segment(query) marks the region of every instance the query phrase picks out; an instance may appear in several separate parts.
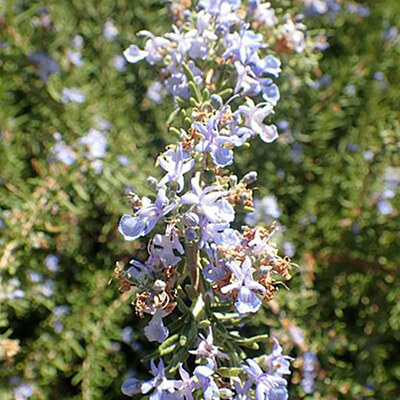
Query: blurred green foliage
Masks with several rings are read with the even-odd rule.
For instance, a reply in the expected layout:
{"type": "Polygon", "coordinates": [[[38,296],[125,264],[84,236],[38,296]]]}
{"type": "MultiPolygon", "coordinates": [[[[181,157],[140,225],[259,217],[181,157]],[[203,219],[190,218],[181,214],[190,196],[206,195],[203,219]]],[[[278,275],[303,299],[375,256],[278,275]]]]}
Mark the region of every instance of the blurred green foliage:
{"type": "Polygon", "coordinates": [[[2,127],[0,204],[4,226],[1,231],[1,302],[0,321],[2,338],[18,339],[20,349],[15,357],[3,359],[5,366],[0,374],[1,399],[13,398],[14,383],[21,377],[23,382],[32,383],[36,399],[60,398],[121,398],[120,385],[129,361],[136,358],[132,349],[121,341],[121,329],[132,320],[129,302],[119,295],[116,285],[109,285],[115,261],[130,254],[132,248],[125,245],[116,232],[119,217],[127,208],[124,198],[126,188],[133,186],[141,191],[146,178],[151,172],[154,158],[162,144],[160,134],[163,121],[157,119],[156,112],[141,104],[148,80],[146,70],[127,69],[124,73],[117,71],[111,63],[135,37],[136,31],[153,25],[160,20],[168,24],[167,10],[158,2],[147,2],[146,11],[128,1],[100,2],[57,1],[45,5],[39,1],[9,1],[2,5],[2,65],[0,123],[2,127]],[[93,127],[104,124],[103,119],[111,125],[105,135],[108,143],[101,173],[97,173],[85,155],[85,148],[77,143],[93,127]],[[30,59],[31,55],[44,52],[62,67],[58,73],[49,75],[46,84],[38,75],[38,68],[30,59]],[[69,166],[54,161],[55,132],[61,132],[63,143],[74,148],[76,162],[69,166]],[[62,87],[76,87],[85,92],[87,100],[81,104],[61,102],[62,87]],[[73,41],[77,34],[83,39],[81,66],[75,66],[68,59],[67,52],[74,49],[73,41]],[[120,33],[112,42],[103,36],[103,27],[111,15],[120,33]],[[46,269],[46,257],[53,254],[59,257],[58,271],[46,269]],[[60,305],[68,305],[69,311],[58,317],[53,310],[60,305]],[[119,155],[128,157],[128,166],[117,162],[119,155]]]}
{"type": "MultiPolygon", "coordinates": [[[[165,126],[169,107],[150,102],[145,95],[150,82],[157,77],[147,66],[128,66],[118,72],[114,60],[135,38],[135,33],[144,28],[163,34],[170,26],[170,16],[162,1],[149,0],[140,5],[127,0],[110,1],[41,1],[4,0],[0,6],[1,41],[0,122],[1,133],[0,238],[0,358],[4,364],[0,374],[0,398],[12,399],[15,388],[23,382],[32,385],[35,399],[72,399],[123,398],[119,387],[128,368],[139,368],[145,344],[126,297],[119,295],[116,284],[109,284],[114,263],[144,249],[141,242],[126,245],[116,231],[119,216],[129,209],[123,197],[129,186],[146,195],[145,177],[153,173],[154,159],[168,138],[165,126]],[[108,143],[101,170],[97,171],[81,140],[92,127],[103,131],[108,143]],[[61,68],[43,83],[31,55],[46,52],[61,68]],[[70,167],[55,160],[56,131],[77,158],[70,167]],[[62,91],[64,87],[81,89],[87,97],[83,103],[62,103],[62,91]],[[68,54],[76,50],[76,35],[80,35],[82,65],[74,65],[68,54]],[[110,41],[104,34],[104,26],[111,18],[119,33],[110,41]],[[121,330],[128,325],[134,327],[132,335],[122,335],[121,330]],[[58,256],[58,269],[51,264],[51,255],[58,256]],[[105,120],[111,127],[102,128],[105,120]]],[[[399,26],[400,4],[395,0],[366,1],[371,13],[367,19],[343,11],[333,21],[326,16],[305,20],[310,32],[326,31],[330,45],[318,68],[315,54],[308,64],[287,55],[280,83],[283,97],[277,108],[276,120],[286,120],[290,126],[281,132],[279,141],[266,147],[255,145],[239,154],[238,175],[250,169],[258,170],[260,196],[274,194],[282,211],[283,240],[292,242],[296,250],[293,260],[300,265],[288,290],[281,290],[276,303],[260,317],[258,329],[265,330],[265,324],[272,325],[276,334],[287,338],[285,345],[296,356],[291,397],[311,399],[383,399],[399,397],[400,364],[396,355],[400,339],[398,251],[399,247],[399,190],[388,201],[393,209],[383,214],[380,202],[389,176],[399,176],[399,88],[400,40],[383,38],[388,28],[399,26]],[[320,363],[315,393],[305,395],[300,384],[303,347],[316,351],[320,363]],[[306,333],[306,346],[294,346],[288,327],[297,325],[306,333]]],[[[281,1],[284,6],[298,6],[298,2],[281,1]]]]}
{"type": "MultiPolygon", "coordinates": [[[[279,316],[302,328],[306,333],[307,347],[316,352],[320,362],[316,392],[305,398],[342,399],[375,399],[398,398],[400,394],[399,379],[400,363],[394,355],[399,345],[399,311],[398,302],[400,278],[398,268],[399,262],[400,228],[399,223],[400,135],[398,113],[400,107],[399,42],[383,38],[389,27],[399,26],[400,4],[394,1],[367,1],[371,14],[369,18],[363,19],[352,14],[340,14],[328,32],[329,47],[320,65],[327,83],[321,90],[304,89],[295,97],[299,108],[286,109],[283,100],[276,117],[288,120],[290,127],[277,142],[265,150],[255,146],[243,156],[245,164],[260,172],[259,184],[261,195],[274,194],[282,211],[280,221],[286,228],[282,235],[296,246],[296,253],[293,259],[300,264],[300,270],[291,283],[289,292],[281,291],[279,316]],[[382,201],[389,186],[395,188],[389,202],[392,209],[384,211],[382,201]]],[[[312,21],[315,27],[324,26],[328,22],[320,18],[312,21]]],[[[300,378],[295,372],[292,380],[297,383],[300,378]]],[[[303,397],[295,389],[292,397],[303,397]]]]}

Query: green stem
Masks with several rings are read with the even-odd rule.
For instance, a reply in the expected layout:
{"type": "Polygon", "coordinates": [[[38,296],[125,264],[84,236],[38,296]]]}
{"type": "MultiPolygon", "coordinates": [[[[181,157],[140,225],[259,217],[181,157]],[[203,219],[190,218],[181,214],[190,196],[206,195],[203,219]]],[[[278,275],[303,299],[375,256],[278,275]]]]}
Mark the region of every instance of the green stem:
{"type": "Polygon", "coordinates": [[[205,304],[201,293],[199,295],[193,308],[193,309],[192,313],[196,321],[200,320],[200,319],[205,308],[205,304]]]}
{"type": "Polygon", "coordinates": [[[187,264],[189,273],[193,287],[197,293],[201,293],[201,287],[200,272],[198,266],[198,261],[199,251],[197,243],[187,243],[186,249],[187,259],[187,264]]]}

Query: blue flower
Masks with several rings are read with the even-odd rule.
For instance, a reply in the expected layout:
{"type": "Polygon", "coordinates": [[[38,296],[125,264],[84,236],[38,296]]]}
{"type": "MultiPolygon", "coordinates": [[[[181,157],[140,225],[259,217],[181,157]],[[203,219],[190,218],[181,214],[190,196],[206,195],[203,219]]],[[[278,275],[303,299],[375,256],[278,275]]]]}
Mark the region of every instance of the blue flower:
{"type": "Polygon", "coordinates": [[[168,314],[161,309],[156,309],[154,314],[148,325],[144,328],[144,332],[146,337],[149,341],[156,341],[160,343],[164,342],[168,338],[169,334],[168,328],[164,326],[163,322],[163,318],[168,314]]]}
{"type": "Polygon", "coordinates": [[[214,15],[219,15],[221,11],[221,9],[225,8],[225,7],[230,9],[230,11],[235,11],[239,8],[241,4],[241,0],[200,0],[199,5],[198,5],[200,9],[204,9],[206,11],[214,15]]]}
{"type": "Polygon", "coordinates": [[[250,377],[250,381],[256,385],[255,396],[255,400],[288,400],[287,385],[287,381],[283,377],[273,374],[269,373],[265,373],[255,361],[248,358],[246,361],[248,365],[242,365],[244,372],[250,377]]]}
{"type": "Polygon", "coordinates": [[[329,44],[325,35],[318,35],[315,40],[314,49],[320,51],[324,51],[329,48],[330,45],[329,44]]]}
{"type": "Polygon", "coordinates": [[[203,365],[195,368],[194,374],[198,379],[202,387],[204,400],[212,400],[220,398],[219,391],[218,387],[213,378],[214,370],[208,366],[203,365]]]}
{"type": "Polygon", "coordinates": [[[128,270],[129,278],[130,280],[134,279],[139,285],[145,283],[152,275],[152,266],[159,260],[157,256],[152,255],[148,258],[150,259],[144,263],[137,260],[133,259],[129,262],[130,266],[128,270]]]}
{"type": "Polygon", "coordinates": [[[222,246],[227,249],[230,248],[235,248],[240,245],[242,239],[241,235],[237,230],[230,228],[226,228],[222,230],[224,231],[219,231],[214,237],[215,244],[218,246],[222,246]]]}
{"type": "Polygon", "coordinates": [[[350,3],[351,4],[347,4],[347,9],[350,13],[357,14],[361,17],[366,18],[364,17],[369,17],[370,13],[370,12],[369,8],[360,4],[350,3]]]}
{"type": "Polygon", "coordinates": [[[54,156],[56,160],[61,162],[68,166],[70,166],[75,162],[76,158],[76,154],[72,148],[64,143],[63,141],[58,141],[54,146],[53,150],[54,156]]]}
{"type": "Polygon", "coordinates": [[[82,103],[86,100],[86,96],[84,92],[79,89],[75,88],[63,88],[62,90],[61,101],[64,103],[71,103],[69,102],[76,103],[82,103]]]}
{"type": "Polygon", "coordinates": [[[69,313],[71,310],[70,306],[66,305],[61,305],[59,306],[55,306],[53,310],[53,312],[57,317],[61,317],[69,313]]]}
{"type": "Polygon", "coordinates": [[[260,80],[255,76],[250,66],[245,66],[239,62],[235,62],[234,64],[237,75],[237,82],[234,91],[235,95],[239,93],[244,97],[248,96],[253,97],[257,96],[261,91],[262,88],[260,80]]]}
{"type": "Polygon", "coordinates": [[[182,150],[181,143],[173,150],[169,150],[161,156],[158,157],[158,161],[160,165],[167,173],[160,181],[158,187],[162,187],[168,182],[176,182],[178,185],[178,193],[183,190],[184,184],[184,179],[183,175],[192,169],[194,165],[194,160],[186,155],[182,150]]]}
{"type": "Polygon", "coordinates": [[[209,53],[210,49],[210,44],[219,38],[214,33],[206,28],[209,28],[212,16],[204,11],[200,11],[197,16],[196,29],[191,30],[185,35],[183,40],[187,40],[185,45],[189,48],[188,49],[187,55],[192,59],[203,59],[207,57],[209,53]]]}
{"type": "Polygon", "coordinates": [[[112,19],[108,19],[103,28],[103,34],[105,38],[109,41],[113,41],[116,37],[118,34],[118,29],[112,19]]]}
{"type": "Polygon", "coordinates": [[[189,351],[190,353],[204,358],[207,362],[208,366],[213,368],[217,368],[216,358],[229,359],[228,355],[219,350],[219,348],[213,344],[213,337],[212,328],[209,326],[207,338],[200,334],[201,340],[196,350],[189,351]]]}
{"type": "Polygon", "coordinates": [[[165,267],[177,265],[181,260],[181,258],[174,253],[184,254],[184,249],[182,245],[179,240],[179,237],[176,232],[172,231],[172,232],[165,234],[167,235],[155,234],[153,241],[154,250],[157,255],[165,267]]]}
{"type": "Polygon", "coordinates": [[[329,10],[329,3],[324,0],[304,0],[304,4],[306,11],[307,14],[312,15],[321,15],[326,14],[329,10]]]}
{"type": "MultiPolygon", "coordinates": [[[[183,71],[181,65],[182,61],[182,57],[177,58],[177,52],[171,54],[173,62],[171,66],[168,70],[165,70],[165,74],[170,75],[170,77],[166,79],[165,84],[167,91],[175,97],[181,97],[187,99],[190,97],[190,92],[187,78],[183,71]]],[[[188,67],[192,72],[194,79],[196,85],[200,85],[203,79],[202,76],[202,72],[199,68],[195,66],[194,62],[191,59],[187,64],[188,67]]]]}
{"type": "Polygon", "coordinates": [[[271,232],[271,234],[262,238],[258,229],[255,234],[253,239],[248,244],[249,248],[254,256],[260,257],[268,255],[272,259],[276,259],[277,253],[277,248],[268,243],[271,237],[275,231],[271,232]]]}
{"type": "Polygon", "coordinates": [[[153,83],[149,85],[146,95],[146,97],[155,102],[156,103],[161,103],[165,94],[165,90],[163,85],[161,82],[155,81],[153,83]]]}
{"type": "Polygon", "coordinates": [[[287,257],[292,258],[294,255],[296,251],[294,244],[288,241],[286,241],[282,243],[284,253],[287,257]]]}
{"type": "Polygon", "coordinates": [[[91,128],[86,136],[82,137],[79,142],[86,145],[88,152],[88,159],[93,160],[104,157],[106,153],[107,147],[107,140],[104,134],[96,129],[91,128]]]}
{"type": "Polygon", "coordinates": [[[235,380],[234,383],[235,390],[236,392],[234,398],[233,396],[233,400],[248,400],[250,399],[250,395],[249,395],[251,387],[251,381],[246,381],[242,386],[240,381],[235,380]]]}
{"type": "Polygon", "coordinates": [[[58,271],[59,258],[58,256],[53,254],[50,254],[46,256],[45,261],[45,265],[48,270],[52,272],[54,272],[58,271]]]}
{"type": "Polygon", "coordinates": [[[300,383],[304,390],[306,394],[312,393],[314,390],[316,374],[316,368],[318,360],[316,354],[311,351],[307,351],[303,356],[303,378],[300,383]]]}
{"type": "Polygon", "coordinates": [[[160,219],[166,215],[177,206],[176,202],[170,203],[165,193],[165,189],[160,189],[154,204],[147,198],[143,198],[143,205],[139,210],[134,217],[127,214],[123,215],[120,221],[119,228],[119,232],[123,235],[125,240],[130,241],[135,240],[140,237],[148,234],[154,227],[160,219]]]}
{"type": "Polygon", "coordinates": [[[267,2],[262,4],[258,4],[254,10],[254,3],[252,6],[253,10],[253,18],[260,24],[267,27],[273,27],[278,21],[275,15],[275,11],[274,10],[269,2],[267,2]]]}
{"type": "Polygon", "coordinates": [[[83,65],[82,55],[80,51],[72,50],[67,50],[67,56],[70,62],[76,66],[79,66],[83,65]]]}
{"type": "Polygon", "coordinates": [[[281,216],[282,212],[278,205],[276,197],[273,195],[267,195],[260,200],[255,198],[254,203],[254,207],[255,211],[246,215],[246,220],[245,218],[246,223],[252,226],[256,225],[257,221],[262,221],[268,224],[272,222],[273,219],[277,219],[281,216]]]}
{"type": "Polygon", "coordinates": [[[144,36],[148,38],[146,42],[144,50],[140,50],[138,46],[132,45],[127,49],[123,53],[125,57],[129,63],[136,63],[144,59],[151,65],[154,65],[158,63],[164,58],[165,52],[166,47],[170,45],[170,41],[162,37],[158,37],[154,36],[151,32],[146,31],[139,32],[139,36],[144,36]]]}
{"type": "Polygon", "coordinates": [[[206,279],[211,283],[215,283],[227,276],[227,272],[220,259],[218,253],[218,247],[214,244],[205,244],[205,250],[208,258],[209,264],[203,269],[203,273],[206,279]]]}
{"type": "Polygon", "coordinates": [[[111,61],[111,65],[119,72],[123,72],[125,70],[126,66],[126,60],[123,56],[119,55],[115,55],[112,59],[111,61]]]}
{"type": "Polygon", "coordinates": [[[217,118],[214,116],[208,119],[207,126],[205,126],[199,122],[195,122],[192,127],[196,129],[203,135],[204,139],[196,145],[196,151],[201,152],[210,152],[213,162],[217,165],[221,167],[225,167],[233,163],[233,150],[225,146],[232,145],[232,140],[225,136],[219,135],[217,124],[217,118]]]}
{"type": "Polygon", "coordinates": [[[281,376],[286,374],[290,374],[290,365],[289,361],[293,359],[288,356],[282,355],[282,348],[276,338],[272,336],[273,342],[273,347],[272,352],[269,356],[264,356],[262,363],[263,367],[267,369],[270,374],[275,374],[281,376]]]}
{"type": "Polygon", "coordinates": [[[60,68],[56,62],[50,57],[42,52],[38,52],[40,53],[33,54],[28,57],[28,60],[34,63],[37,69],[37,73],[40,78],[45,82],[47,81],[50,74],[54,74],[59,72],[60,68]]]}
{"type": "Polygon", "coordinates": [[[192,192],[185,193],[182,197],[182,204],[195,205],[199,213],[206,218],[209,222],[216,223],[228,223],[233,221],[235,213],[233,208],[224,197],[229,193],[218,186],[214,186],[206,187],[203,191],[199,184],[198,178],[194,178],[191,180],[192,188],[192,192]]]}
{"type": "Polygon", "coordinates": [[[221,293],[227,294],[237,290],[238,294],[235,304],[236,310],[241,314],[254,313],[261,307],[262,302],[254,292],[259,292],[264,294],[266,290],[262,285],[253,279],[252,274],[252,266],[250,257],[246,257],[241,266],[235,261],[228,261],[226,264],[232,274],[231,283],[221,289],[221,293]]]}
{"type": "Polygon", "coordinates": [[[306,27],[302,24],[295,23],[291,18],[288,18],[285,23],[280,29],[281,33],[285,38],[286,42],[286,46],[290,49],[296,51],[297,53],[301,53],[305,50],[306,44],[305,39],[305,35],[303,31],[306,27]]]}
{"type": "Polygon", "coordinates": [[[128,156],[124,155],[118,155],[117,158],[118,163],[122,166],[128,166],[130,164],[130,160],[128,156]]]}
{"type": "Polygon", "coordinates": [[[148,381],[141,384],[141,390],[142,394],[148,394],[151,390],[152,392],[149,396],[149,400],[162,400],[164,395],[175,392],[175,386],[176,382],[166,378],[165,373],[164,364],[161,358],[157,367],[153,359],[151,361],[151,371],[154,377],[154,378],[148,381]]]}
{"type": "Polygon", "coordinates": [[[196,380],[194,376],[192,378],[189,374],[182,366],[180,363],[178,370],[181,378],[181,380],[175,382],[175,387],[178,391],[174,393],[174,399],[179,400],[177,399],[188,400],[194,400],[192,393],[192,391],[200,387],[196,380]]]}
{"type": "Polygon", "coordinates": [[[201,0],[199,3],[199,8],[202,9],[211,14],[215,17],[217,24],[217,30],[218,34],[224,36],[229,33],[230,27],[236,23],[240,23],[241,19],[237,13],[237,11],[241,4],[241,0],[201,0]]]}
{"type": "Polygon", "coordinates": [[[131,343],[133,339],[133,328],[129,326],[127,326],[121,330],[121,338],[124,343],[131,344],[131,343]]]}
{"type": "Polygon", "coordinates": [[[378,210],[379,210],[382,215],[388,215],[392,213],[394,209],[392,205],[388,200],[384,199],[379,199],[377,203],[378,210]]]}
{"type": "Polygon", "coordinates": [[[256,105],[254,103],[251,99],[247,99],[246,104],[239,107],[239,113],[244,116],[244,124],[252,131],[254,135],[259,135],[262,140],[267,143],[270,143],[277,139],[278,135],[277,129],[275,125],[267,125],[263,123],[265,118],[273,113],[273,106],[269,103],[260,103],[256,105]]]}
{"type": "Polygon", "coordinates": [[[250,66],[253,72],[258,76],[266,74],[271,75],[276,78],[278,78],[281,71],[281,62],[275,57],[271,55],[268,56],[263,59],[260,59],[257,53],[254,53],[249,63],[250,66]]]}
{"type": "Polygon", "coordinates": [[[225,59],[230,59],[233,61],[239,61],[245,65],[249,62],[256,51],[260,48],[264,46],[262,42],[262,34],[257,34],[250,30],[248,30],[249,26],[250,25],[246,24],[241,28],[240,32],[234,32],[228,35],[225,39],[225,45],[226,49],[222,56],[225,59]]]}
{"type": "Polygon", "coordinates": [[[14,396],[15,400],[26,400],[32,396],[33,395],[33,391],[30,385],[26,384],[21,384],[21,385],[17,387],[14,391],[14,396]]]}

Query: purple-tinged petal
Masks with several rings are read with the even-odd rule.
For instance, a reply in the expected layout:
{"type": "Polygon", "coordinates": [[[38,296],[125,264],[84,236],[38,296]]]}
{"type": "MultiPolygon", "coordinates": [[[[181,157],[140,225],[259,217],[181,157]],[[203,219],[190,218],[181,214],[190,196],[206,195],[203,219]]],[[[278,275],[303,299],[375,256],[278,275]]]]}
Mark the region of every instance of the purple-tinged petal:
{"type": "Polygon", "coordinates": [[[147,394],[149,392],[155,387],[157,383],[157,379],[155,378],[154,378],[150,380],[141,384],[141,391],[143,394],[147,394]]]}
{"type": "Polygon", "coordinates": [[[164,326],[163,321],[163,317],[166,315],[165,312],[160,309],[157,309],[150,322],[144,329],[145,335],[149,341],[156,341],[160,343],[164,342],[166,338],[167,338],[169,334],[169,329],[164,326]]]}
{"type": "Polygon", "coordinates": [[[277,139],[278,137],[278,131],[276,126],[274,125],[263,125],[263,128],[259,134],[262,141],[263,141],[266,143],[270,143],[277,139]]]}
{"type": "Polygon", "coordinates": [[[235,304],[237,310],[240,314],[255,313],[261,307],[262,301],[250,290],[244,286],[240,290],[237,300],[235,304]]]}
{"type": "Polygon", "coordinates": [[[142,219],[138,217],[133,217],[127,214],[122,216],[120,221],[118,231],[123,235],[125,240],[131,241],[135,240],[141,236],[143,236],[146,228],[146,225],[142,219]]]}
{"type": "Polygon", "coordinates": [[[139,380],[135,378],[131,378],[127,380],[122,384],[121,389],[122,393],[127,396],[132,396],[140,392],[140,388],[141,384],[140,380],[139,380]]]}
{"type": "Polygon", "coordinates": [[[198,204],[199,202],[199,197],[194,193],[185,193],[181,198],[182,204],[192,205],[194,204],[198,204]]]}
{"type": "Polygon", "coordinates": [[[223,294],[227,294],[233,291],[234,290],[239,290],[241,286],[241,284],[240,282],[236,282],[225,286],[222,288],[221,289],[221,293],[223,294]]]}
{"type": "Polygon", "coordinates": [[[233,151],[230,149],[223,147],[218,147],[212,151],[211,154],[212,159],[214,163],[215,164],[221,167],[225,167],[232,164],[233,162],[233,151]]]}
{"type": "Polygon", "coordinates": [[[129,63],[136,63],[142,60],[147,57],[148,53],[147,51],[141,50],[140,50],[138,46],[134,45],[130,45],[123,53],[126,59],[129,63]]]}

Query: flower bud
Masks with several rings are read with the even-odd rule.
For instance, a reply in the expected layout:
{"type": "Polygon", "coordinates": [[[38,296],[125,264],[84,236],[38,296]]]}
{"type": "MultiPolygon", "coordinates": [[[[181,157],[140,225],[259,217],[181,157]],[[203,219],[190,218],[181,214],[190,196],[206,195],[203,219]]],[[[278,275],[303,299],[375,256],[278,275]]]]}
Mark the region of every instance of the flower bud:
{"type": "Polygon", "coordinates": [[[187,241],[191,242],[196,241],[198,240],[198,236],[197,232],[193,229],[190,229],[190,228],[185,231],[185,237],[187,241]]]}
{"type": "Polygon", "coordinates": [[[229,178],[229,182],[231,187],[236,186],[238,181],[238,179],[236,175],[231,175],[229,178]]]}
{"type": "Polygon", "coordinates": [[[154,283],[154,288],[156,292],[163,291],[164,291],[166,287],[166,283],[164,281],[160,280],[156,280],[154,283]]]}
{"type": "Polygon", "coordinates": [[[210,97],[211,104],[214,105],[212,106],[218,109],[222,107],[223,105],[223,100],[220,95],[214,94],[210,97]]]}
{"type": "Polygon", "coordinates": [[[253,11],[255,11],[259,5],[260,1],[258,0],[248,0],[247,2],[248,8],[252,10],[253,11]]]}
{"type": "Polygon", "coordinates": [[[158,181],[155,177],[149,176],[147,179],[148,184],[151,186],[152,186],[156,187],[158,183],[158,181]]]}
{"type": "Polygon", "coordinates": [[[185,214],[184,219],[184,223],[189,227],[196,227],[199,225],[200,221],[199,217],[196,213],[192,212],[189,212],[185,214]]]}
{"type": "Polygon", "coordinates": [[[258,176],[256,171],[252,171],[248,173],[242,178],[242,182],[247,185],[255,182],[256,181],[258,176]]]}
{"type": "Polygon", "coordinates": [[[250,197],[248,193],[246,192],[242,192],[240,196],[242,201],[244,202],[248,201],[250,197]]]}
{"type": "Polygon", "coordinates": [[[222,399],[232,399],[234,394],[234,392],[228,388],[223,388],[219,390],[222,399]]]}

